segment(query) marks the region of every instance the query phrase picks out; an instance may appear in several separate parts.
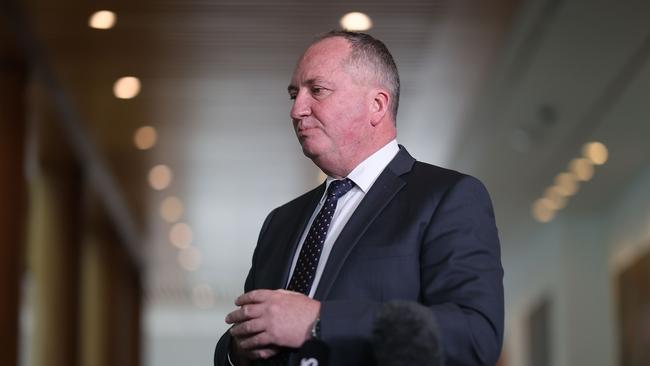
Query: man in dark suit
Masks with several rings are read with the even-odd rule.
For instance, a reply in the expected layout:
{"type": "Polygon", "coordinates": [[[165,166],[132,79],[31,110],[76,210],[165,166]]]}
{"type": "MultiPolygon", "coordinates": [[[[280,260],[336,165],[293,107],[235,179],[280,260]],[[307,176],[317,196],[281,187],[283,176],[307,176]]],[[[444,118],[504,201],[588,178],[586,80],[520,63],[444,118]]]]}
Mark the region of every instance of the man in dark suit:
{"type": "Polygon", "coordinates": [[[381,41],[362,33],[331,32],[314,42],[300,58],[288,89],[292,102],[291,117],[304,154],[328,175],[326,183],[272,211],[263,224],[245,285],[245,293],[234,301],[238,308],[226,316],[226,322],[233,325],[219,341],[215,354],[215,366],[253,364],[258,360],[282,364],[307,340],[315,337],[326,343],[331,350],[330,365],[373,365],[373,359],[369,341],[375,316],[382,303],[394,300],[414,301],[428,307],[437,323],[441,346],[447,365],[494,365],[500,353],[503,329],[503,293],[499,243],[491,204],[487,191],[478,180],[457,172],[415,161],[403,147],[397,145],[395,124],[399,94],[399,77],[392,57],[381,41]]]}

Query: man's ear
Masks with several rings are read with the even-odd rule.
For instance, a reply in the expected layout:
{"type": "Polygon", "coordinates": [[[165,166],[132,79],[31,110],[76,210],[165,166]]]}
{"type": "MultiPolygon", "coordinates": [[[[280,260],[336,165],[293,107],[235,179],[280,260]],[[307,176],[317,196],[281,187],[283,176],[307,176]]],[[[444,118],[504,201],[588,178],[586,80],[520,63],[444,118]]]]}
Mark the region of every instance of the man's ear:
{"type": "Polygon", "coordinates": [[[374,89],[373,91],[371,103],[371,119],[370,121],[373,127],[377,126],[384,118],[389,111],[388,111],[391,98],[389,94],[386,90],[382,89],[374,89]]]}

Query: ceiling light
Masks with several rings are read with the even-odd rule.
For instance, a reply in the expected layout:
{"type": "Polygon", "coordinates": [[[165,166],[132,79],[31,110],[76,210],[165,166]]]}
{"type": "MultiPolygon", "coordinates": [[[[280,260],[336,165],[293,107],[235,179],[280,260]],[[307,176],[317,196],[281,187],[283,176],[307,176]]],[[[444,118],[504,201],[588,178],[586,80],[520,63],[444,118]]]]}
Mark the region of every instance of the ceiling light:
{"type": "Polygon", "coordinates": [[[571,173],[564,172],[557,175],[555,180],[555,184],[557,187],[558,192],[559,192],[565,196],[570,196],[575,194],[578,190],[578,185],[577,178],[571,173]]]}
{"type": "Polygon", "coordinates": [[[550,221],[554,218],[556,212],[548,205],[548,200],[544,198],[535,201],[532,206],[531,211],[532,215],[534,219],[542,223],[546,223],[550,221]]]}
{"type": "Polygon", "coordinates": [[[578,180],[583,181],[588,181],[593,177],[594,171],[593,163],[589,159],[583,158],[578,158],[572,160],[569,166],[570,171],[575,175],[578,180]]]}
{"type": "Polygon", "coordinates": [[[157,133],[154,127],[148,126],[144,126],[137,129],[134,134],[134,143],[137,148],[141,150],[146,150],[151,148],[155,145],[157,138],[157,133]]]}
{"type": "Polygon", "coordinates": [[[371,20],[366,14],[359,12],[351,12],[344,15],[340,20],[340,24],[343,29],[350,31],[365,31],[370,29],[373,25],[371,20]]]}
{"type": "Polygon", "coordinates": [[[596,165],[601,165],[605,163],[608,159],[608,149],[603,143],[599,142],[591,142],[583,145],[583,156],[588,159],[596,165]]]}
{"type": "Polygon", "coordinates": [[[562,194],[560,190],[562,190],[557,186],[554,186],[547,188],[545,192],[544,197],[547,201],[543,201],[546,205],[555,210],[563,209],[566,205],[567,200],[565,195],[562,194]]]}
{"type": "Polygon", "coordinates": [[[173,245],[181,249],[189,247],[192,241],[193,237],[192,229],[188,224],[184,223],[177,223],[172,226],[170,230],[169,237],[170,240],[173,245]]]}
{"type": "Polygon", "coordinates": [[[180,250],[178,254],[178,259],[180,266],[184,269],[188,271],[195,271],[200,268],[201,263],[202,259],[201,254],[196,247],[190,246],[190,247],[180,250]]]}
{"type": "Polygon", "coordinates": [[[152,168],[149,173],[149,183],[152,188],[156,190],[162,190],[168,187],[172,180],[172,173],[170,168],[165,165],[161,164],[152,168]]]}
{"type": "Polygon", "coordinates": [[[131,76],[127,76],[119,79],[114,83],[113,91],[115,96],[120,99],[129,99],[133,98],[138,95],[141,89],[141,85],[140,80],[136,77],[131,76]]]}
{"type": "Polygon", "coordinates": [[[116,20],[116,15],[114,12],[106,10],[101,10],[93,13],[89,19],[89,27],[96,29],[103,29],[103,30],[112,28],[115,24],[116,20]]]}
{"type": "Polygon", "coordinates": [[[182,217],[184,211],[183,202],[178,198],[173,196],[169,196],[163,200],[160,206],[160,215],[166,222],[173,223],[177,221],[182,217]]]}

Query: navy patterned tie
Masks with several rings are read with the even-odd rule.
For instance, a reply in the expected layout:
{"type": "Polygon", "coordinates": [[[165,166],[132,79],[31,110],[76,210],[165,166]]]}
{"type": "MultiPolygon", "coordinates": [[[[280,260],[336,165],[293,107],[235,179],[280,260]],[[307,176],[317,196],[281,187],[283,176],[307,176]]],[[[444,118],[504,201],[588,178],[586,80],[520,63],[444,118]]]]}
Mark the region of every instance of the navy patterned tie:
{"type": "MultiPolygon", "coordinates": [[[[302,247],[292,276],[287,289],[291,291],[299,292],[308,295],[312,286],[323,245],[333,216],[339,199],[356,185],[348,178],[342,180],[335,180],[331,182],[328,188],[326,199],[321,209],[315,218],[309,230],[302,247]]],[[[266,360],[260,360],[253,363],[256,366],[284,366],[288,365],[289,357],[289,352],[283,352],[274,357],[266,360]]]]}
{"type": "Polygon", "coordinates": [[[287,288],[288,290],[302,293],[308,295],[312,286],[321,253],[326,236],[339,199],[354,187],[354,183],[348,178],[341,180],[335,180],[331,182],[328,188],[326,199],[321,209],[315,218],[309,230],[302,247],[291,279],[287,288]]]}

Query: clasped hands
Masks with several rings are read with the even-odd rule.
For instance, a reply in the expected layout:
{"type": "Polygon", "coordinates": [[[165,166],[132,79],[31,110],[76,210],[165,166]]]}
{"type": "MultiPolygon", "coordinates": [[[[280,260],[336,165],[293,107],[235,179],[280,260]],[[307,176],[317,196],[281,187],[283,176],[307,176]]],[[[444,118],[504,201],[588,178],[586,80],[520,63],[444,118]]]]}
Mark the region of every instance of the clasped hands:
{"type": "Polygon", "coordinates": [[[225,322],[232,325],[230,332],[234,341],[233,348],[239,361],[258,359],[265,359],[276,355],[282,347],[298,348],[310,337],[312,325],[320,312],[320,302],[312,299],[300,293],[284,290],[253,290],[238,297],[234,304],[240,307],[226,316],[225,322]]]}

